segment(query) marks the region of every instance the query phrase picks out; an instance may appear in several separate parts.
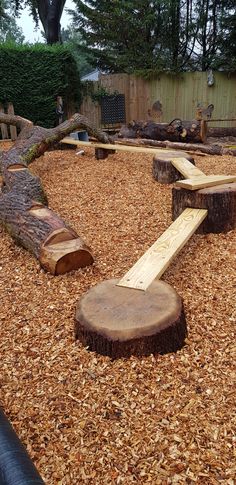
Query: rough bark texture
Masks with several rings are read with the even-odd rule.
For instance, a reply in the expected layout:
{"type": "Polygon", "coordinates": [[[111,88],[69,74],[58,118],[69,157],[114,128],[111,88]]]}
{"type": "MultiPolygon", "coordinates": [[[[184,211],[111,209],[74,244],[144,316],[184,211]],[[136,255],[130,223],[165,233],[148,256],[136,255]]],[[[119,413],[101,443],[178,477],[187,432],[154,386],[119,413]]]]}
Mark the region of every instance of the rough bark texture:
{"type": "Polygon", "coordinates": [[[197,120],[189,121],[182,121],[177,119],[169,123],[156,123],[152,121],[134,121],[122,127],[117,137],[124,138],[143,138],[155,140],[165,140],[185,142],[187,143],[192,142],[204,142],[206,138],[206,131],[203,132],[201,122],[197,120]]]}
{"type": "Polygon", "coordinates": [[[211,137],[226,137],[231,136],[235,137],[236,135],[236,127],[212,127],[208,126],[208,136],[211,137]]]}
{"type": "Polygon", "coordinates": [[[16,142],[9,151],[2,154],[0,161],[2,176],[2,189],[0,197],[0,219],[6,229],[18,243],[34,254],[43,267],[54,274],[63,273],[92,263],[93,259],[90,249],[71,228],[66,225],[53,211],[47,208],[47,197],[40,182],[39,178],[31,174],[27,167],[36,158],[40,156],[66,135],[79,128],[85,128],[87,132],[105,144],[109,139],[106,134],[92,126],[87,119],[79,114],[75,114],[72,118],[53,129],[47,129],[35,126],[29,121],[16,116],[4,115],[0,112],[0,122],[17,126],[21,132],[16,142]]]}
{"type": "MultiPolygon", "coordinates": [[[[158,156],[154,156],[153,161],[153,175],[154,179],[160,183],[164,184],[168,184],[176,182],[178,180],[183,180],[185,177],[175,168],[171,162],[171,158],[169,155],[164,157],[164,154],[162,157],[158,156]]],[[[180,157],[184,157],[194,165],[195,165],[194,159],[188,154],[182,152],[180,157]]],[[[177,151],[174,155],[175,158],[179,156],[177,151]]]]}
{"type": "Polygon", "coordinates": [[[148,355],[152,353],[158,353],[162,354],[176,351],[183,346],[187,331],[182,300],[173,288],[163,281],[154,281],[146,291],[138,291],[134,289],[117,287],[118,280],[109,280],[101,283],[89,290],[80,301],[77,308],[75,324],[75,335],[81,342],[91,350],[110,357],[114,359],[134,355],[148,355]]]}
{"type": "Polygon", "coordinates": [[[197,152],[205,154],[214,155],[225,155],[225,154],[229,155],[236,156],[236,149],[230,149],[216,144],[210,145],[188,143],[172,142],[167,140],[163,141],[154,140],[146,139],[138,139],[125,138],[117,140],[115,136],[113,139],[113,142],[128,145],[157,147],[162,148],[167,148],[175,150],[183,150],[189,153],[192,152],[197,152]]]}
{"type": "Polygon", "coordinates": [[[208,209],[208,215],[196,232],[201,233],[215,233],[228,232],[236,227],[236,183],[232,183],[193,191],[187,190],[183,188],[172,188],[172,219],[175,220],[183,211],[187,207],[208,209]]]}

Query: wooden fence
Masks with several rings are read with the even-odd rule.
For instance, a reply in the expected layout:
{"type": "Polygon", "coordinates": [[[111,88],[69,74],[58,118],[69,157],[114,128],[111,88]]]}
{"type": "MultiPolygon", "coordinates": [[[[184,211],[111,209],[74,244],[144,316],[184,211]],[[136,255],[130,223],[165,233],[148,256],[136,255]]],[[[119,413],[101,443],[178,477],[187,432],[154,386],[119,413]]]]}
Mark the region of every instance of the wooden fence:
{"type": "MultiPolygon", "coordinates": [[[[190,72],[176,75],[172,74],[160,74],[158,78],[153,80],[147,81],[141,78],[125,74],[101,75],[99,81],[94,82],[94,90],[97,91],[103,86],[110,95],[116,92],[125,95],[126,115],[126,121],[158,119],[159,122],[170,122],[175,118],[179,118],[183,120],[195,119],[198,107],[206,107],[211,104],[215,105],[212,115],[212,119],[221,119],[228,120],[236,117],[236,73],[213,72],[213,85],[208,84],[208,72],[190,72]],[[162,104],[162,113],[154,108],[162,104]]],[[[101,121],[101,109],[98,102],[93,102],[90,96],[86,96],[83,101],[80,111],[98,126],[102,126],[101,121]]],[[[212,121],[210,126],[232,126],[236,127],[236,121],[222,121],[214,123],[212,121]]]]}
{"type": "MultiPolygon", "coordinates": [[[[0,126],[0,138],[3,140],[11,139],[12,141],[16,140],[17,136],[17,131],[15,126],[10,125],[9,127],[5,124],[1,123],[0,126]]],[[[0,102],[0,112],[5,113],[7,113],[13,115],[14,113],[14,108],[12,103],[8,103],[5,107],[0,102]]]]}

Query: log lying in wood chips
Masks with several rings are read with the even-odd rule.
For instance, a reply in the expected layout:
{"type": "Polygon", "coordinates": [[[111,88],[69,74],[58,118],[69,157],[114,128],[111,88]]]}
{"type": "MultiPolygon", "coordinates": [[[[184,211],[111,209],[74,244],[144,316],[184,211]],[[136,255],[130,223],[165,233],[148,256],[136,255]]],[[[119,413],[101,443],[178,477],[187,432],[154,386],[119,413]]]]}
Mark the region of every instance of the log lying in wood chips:
{"type": "Polygon", "coordinates": [[[188,153],[194,153],[200,155],[206,154],[211,155],[229,155],[236,156],[236,149],[223,147],[218,144],[209,145],[200,143],[198,144],[189,143],[173,142],[165,140],[166,141],[161,141],[146,139],[122,139],[122,141],[115,139],[115,144],[125,144],[125,145],[141,147],[144,146],[151,147],[164,148],[174,150],[183,150],[188,153]]]}
{"type": "Polygon", "coordinates": [[[42,267],[53,274],[60,274],[93,263],[93,257],[90,249],[72,228],[66,225],[60,217],[47,207],[47,198],[39,179],[28,170],[28,165],[36,158],[40,156],[56,142],[60,141],[66,135],[79,127],[84,128],[93,136],[97,137],[101,142],[109,142],[107,135],[90,124],[88,120],[79,114],[75,114],[72,118],[53,129],[47,129],[35,126],[29,121],[17,116],[0,114],[0,122],[17,126],[22,130],[13,147],[6,152],[2,154],[0,162],[2,174],[2,191],[0,197],[0,219],[5,228],[17,242],[35,255],[42,267]]]}
{"type": "Polygon", "coordinates": [[[230,184],[225,184],[193,191],[178,187],[174,187],[172,190],[172,216],[173,220],[177,219],[184,210],[189,206],[197,208],[207,209],[208,213],[206,218],[197,230],[200,233],[215,233],[228,232],[236,227],[236,183],[228,183],[230,184]]]}
{"type": "Polygon", "coordinates": [[[183,346],[187,334],[187,330],[182,300],[173,288],[165,282],[157,281],[153,282],[146,292],[138,291],[134,289],[117,287],[118,280],[107,280],[92,288],[83,296],[77,307],[75,322],[75,337],[91,350],[103,355],[107,355],[114,359],[134,355],[138,356],[159,353],[175,352],[183,346]]]}

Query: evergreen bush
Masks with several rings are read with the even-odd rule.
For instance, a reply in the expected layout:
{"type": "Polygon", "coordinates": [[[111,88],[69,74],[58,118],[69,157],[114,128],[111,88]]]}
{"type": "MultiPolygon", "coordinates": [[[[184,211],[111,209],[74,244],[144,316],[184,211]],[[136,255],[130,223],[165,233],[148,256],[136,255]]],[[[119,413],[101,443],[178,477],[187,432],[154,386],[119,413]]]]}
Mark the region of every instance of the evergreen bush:
{"type": "Polygon", "coordinates": [[[53,127],[57,123],[56,104],[57,96],[62,96],[64,104],[65,111],[78,110],[81,100],[80,78],[74,58],[67,48],[58,44],[50,46],[40,44],[30,45],[0,44],[0,102],[4,104],[8,102],[12,102],[16,114],[30,120],[35,124],[48,128],[53,127]]]}

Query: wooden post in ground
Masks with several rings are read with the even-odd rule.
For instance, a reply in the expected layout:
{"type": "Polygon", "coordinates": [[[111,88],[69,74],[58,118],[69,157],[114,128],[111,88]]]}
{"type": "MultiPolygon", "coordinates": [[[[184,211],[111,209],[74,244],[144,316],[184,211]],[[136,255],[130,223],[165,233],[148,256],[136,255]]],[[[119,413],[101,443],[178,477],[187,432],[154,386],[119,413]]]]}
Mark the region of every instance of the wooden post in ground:
{"type": "MultiPolygon", "coordinates": [[[[12,141],[15,141],[17,138],[17,131],[16,126],[10,125],[10,136],[12,141]]],[[[9,115],[14,115],[14,108],[12,103],[8,103],[7,111],[9,115]]]]}
{"type": "MultiPolygon", "coordinates": [[[[8,132],[7,125],[3,123],[0,124],[1,131],[1,135],[3,140],[8,139],[9,137],[8,132]]],[[[4,108],[2,104],[0,102],[0,113],[4,113],[4,108]]]]}

